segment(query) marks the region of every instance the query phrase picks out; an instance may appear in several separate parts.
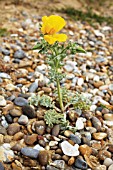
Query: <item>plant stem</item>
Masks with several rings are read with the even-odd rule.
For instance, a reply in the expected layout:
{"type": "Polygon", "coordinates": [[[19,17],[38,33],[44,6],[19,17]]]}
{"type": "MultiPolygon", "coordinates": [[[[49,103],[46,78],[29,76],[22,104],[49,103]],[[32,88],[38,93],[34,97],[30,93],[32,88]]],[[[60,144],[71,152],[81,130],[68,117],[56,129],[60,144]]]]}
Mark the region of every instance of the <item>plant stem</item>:
{"type": "Polygon", "coordinates": [[[58,79],[56,80],[57,82],[57,88],[59,101],[60,107],[62,112],[64,112],[64,108],[62,100],[62,96],[60,88],[60,83],[58,79]]]}

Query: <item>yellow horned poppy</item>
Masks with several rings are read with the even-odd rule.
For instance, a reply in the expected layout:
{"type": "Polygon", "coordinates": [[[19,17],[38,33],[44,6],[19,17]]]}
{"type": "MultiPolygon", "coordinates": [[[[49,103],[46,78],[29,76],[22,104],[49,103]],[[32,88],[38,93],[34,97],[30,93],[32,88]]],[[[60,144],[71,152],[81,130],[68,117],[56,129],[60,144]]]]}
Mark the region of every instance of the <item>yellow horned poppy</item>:
{"type": "Polygon", "coordinates": [[[66,41],[67,37],[67,35],[63,34],[55,34],[58,32],[64,27],[66,23],[64,19],[62,17],[54,15],[52,15],[48,17],[46,16],[42,17],[42,23],[43,21],[42,25],[41,30],[44,35],[44,39],[50,44],[53,44],[57,41],[62,42],[66,41]]]}

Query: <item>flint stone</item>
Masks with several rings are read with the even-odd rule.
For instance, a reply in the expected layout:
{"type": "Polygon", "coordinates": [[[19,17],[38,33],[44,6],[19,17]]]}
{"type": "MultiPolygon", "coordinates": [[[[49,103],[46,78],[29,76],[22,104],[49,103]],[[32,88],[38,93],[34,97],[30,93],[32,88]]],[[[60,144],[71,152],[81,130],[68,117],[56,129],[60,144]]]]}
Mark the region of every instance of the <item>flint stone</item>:
{"type": "Polygon", "coordinates": [[[15,97],[14,104],[18,106],[23,106],[28,104],[28,101],[25,99],[21,97],[17,97],[16,99],[15,97]]]}
{"type": "Polygon", "coordinates": [[[25,147],[21,149],[21,153],[25,156],[27,156],[31,158],[35,158],[35,160],[38,156],[39,152],[39,150],[27,147],[25,147]]]}

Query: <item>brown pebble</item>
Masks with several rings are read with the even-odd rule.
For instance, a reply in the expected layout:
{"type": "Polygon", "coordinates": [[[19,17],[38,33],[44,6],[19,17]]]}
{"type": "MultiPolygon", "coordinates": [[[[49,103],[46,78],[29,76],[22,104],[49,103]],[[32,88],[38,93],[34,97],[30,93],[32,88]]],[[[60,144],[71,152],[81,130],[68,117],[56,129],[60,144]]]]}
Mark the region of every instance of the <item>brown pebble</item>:
{"type": "Polygon", "coordinates": [[[70,135],[70,134],[74,134],[69,130],[65,130],[64,135],[67,137],[71,136],[70,135]]]}
{"type": "Polygon", "coordinates": [[[24,133],[20,132],[16,133],[13,137],[13,140],[17,141],[18,140],[22,139],[24,135],[24,133]]]}
{"type": "Polygon", "coordinates": [[[89,120],[86,121],[86,126],[88,127],[92,127],[92,122],[89,120]]]}
{"type": "Polygon", "coordinates": [[[96,87],[97,88],[105,84],[104,83],[103,81],[97,81],[96,83],[96,80],[93,84],[95,88],[96,87]]]}
{"type": "Polygon", "coordinates": [[[87,156],[91,155],[92,151],[91,147],[87,146],[89,145],[83,144],[85,145],[81,145],[79,148],[80,153],[83,155],[87,155],[87,156]]]}
{"type": "Polygon", "coordinates": [[[38,158],[40,165],[45,166],[48,164],[49,157],[48,152],[47,150],[43,150],[45,151],[40,151],[38,157],[38,158]]]}
{"type": "Polygon", "coordinates": [[[13,162],[11,165],[12,166],[12,170],[22,170],[22,168],[18,166],[13,162]]]}
{"type": "Polygon", "coordinates": [[[107,137],[107,134],[103,132],[99,132],[97,133],[93,133],[93,138],[97,140],[101,140],[107,137]]]}
{"type": "Polygon", "coordinates": [[[98,156],[100,160],[105,160],[107,158],[111,158],[111,153],[109,151],[105,150],[101,150],[100,152],[99,150],[98,156]]]}
{"type": "Polygon", "coordinates": [[[69,157],[67,155],[63,155],[62,158],[64,161],[68,162],[69,161],[69,157]]]}
{"type": "Polygon", "coordinates": [[[23,163],[23,164],[26,168],[27,166],[30,167],[35,167],[37,165],[37,161],[27,157],[25,157],[23,163]]]}
{"type": "Polygon", "coordinates": [[[14,136],[13,135],[20,131],[20,125],[17,123],[13,123],[9,125],[7,131],[8,135],[14,136]]]}
{"type": "Polygon", "coordinates": [[[46,125],[44,121],[42,120],[40,121],[36,121],[34,126],[35,128],[36,133],[39,135],[43,135],[45,133],[46,125]]]}
{"type": "Polygon", "coordinates": [[[33,135],[29,135],[25,136],[24,141],[25,139],[25,143],[28,145],[32,145],[37,141],[38,135],[36,134],[31,134],[33,135]]]}
{"type": "Polygon", "coordinates": [[[53,154],[52,156],[52,160],[60,160],[61,159],[61,155],[59,154],[53,154]]]}
{"type": "Polygon", "coordinates": [[[12,141],[13,137],[14,136],[5,135],[4,138],[4,143],[10,143],[12,141]]]}
{"type": "Polygon", "coordinates": [[[18,116],[18,117],[22,115],[22,112],[20,108],[18,107],[19,108],[15,108],[11,110],[9,111],[11,112],[9,112],[11,116],[15,117],[18,116]]]}
{"type": "Polygon", "coordinates": [[[11,149],[14,151],[20,152],[20,151],[22,147],[20,144],[16,143],[11,149]]]}
{"type": "Polygon", "coordinates": [[[74,164],[75,160],[74,156],[73,158],[72,156],[68,161],[68,165],[71,166],[74,164]]]}
{"type": "Polygon", "coordinates": [[[111,144],[108,149],[109,151],[113,153],[113,145],[111,144]]]}
{"type": "Polygon", "coordinates": [[[42,87],[42,90],[46,93],[50,93],[51,92],[51,88],[47,87],[42,87]]]}
{"type": "Polygon", "coordinates": [[[60,125],[55,125],[52,129],[52,135],[54,136],[58,136],[60,129],[60,125]]]}

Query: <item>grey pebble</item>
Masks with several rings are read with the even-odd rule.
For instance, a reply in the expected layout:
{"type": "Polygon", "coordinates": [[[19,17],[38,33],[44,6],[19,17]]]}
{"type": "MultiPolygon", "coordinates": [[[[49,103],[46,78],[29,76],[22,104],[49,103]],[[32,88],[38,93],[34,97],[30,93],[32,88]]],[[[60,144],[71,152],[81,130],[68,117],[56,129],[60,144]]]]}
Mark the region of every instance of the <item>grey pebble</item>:
{"type": "Polygon", "coordinates": [[[1,161],[0,163],[0,170],[5,170],[4,166],[3,165],[1,161]]]}
{"type": "Polygon", "coordinates": [[[88,166],[87,164],[82,158],[78,157],[77,158],[75,161],[74,166],[81,169],[82,170],[87,170],[88,166]]]}
{"type": "Polygon", "coordinates": [[[29,121],[27,116],[25,115],[21,115],[19,119],[18,118],[18,123],[22,125],[26,125],[28,122],[29,121]]]}
{"type": "Polygon", "coordinates": [[[98,130],[96,131],[100,131],[101,127],[101,123],[99,119],[93,116],[92,118],[92,122],[93,126],[98,130]]]}
{"type": "Polygon", "coordinates": [[[38,87],[38,80],[35,80],[35,82],[31,84],[29,88],[29,92],[33,92],[32,93],[36,91],[38,87]]]}
{"type": "Polygon", "coordinates": [[[79,136],[72,134],[71,133],[69,137],[74,143],[79,144],[81,143],[81,138],[79,136]]]}
{"type": "Polygon", "coordinates": [[[29,147],[25,147],[21,149],[21,152],[22,154],[31,158],[35,158],[35,160],[38,156],[39,152],[39,150],[30,148],[29,147]]]}
{"type": "Polygon", "coordinates": [[[26,57],[26,55],[24,51],[23,50],[19,50],[14,53],[14,58],[20,59],[24,59],[22,58],[26,57]]]}
{"type": "Polygon", "coordinates": [[[2,53],[5,55],[10,55],[10,51],[6,49],[2,49],[2,53]]]}
{"type": "Polygon", "coordinates": [[[47,165],[46,169],[49,170],[59,170],[59,168],[53,167],[55,166],[47,165]]]}
{"type": "Polygon", "coordinates": [[[28,101],[25,99],[21,97],[17,97],[16,99],[15,97],[14,104],[18,106],[23,106],[28,104],[28,101]]]}
{"type": "Polygon", "coordinates": [[[63,160],[57,160],[53,161],[54,166],[59,169],[64,169],[65,167],[65,161],[63,160]]]}

